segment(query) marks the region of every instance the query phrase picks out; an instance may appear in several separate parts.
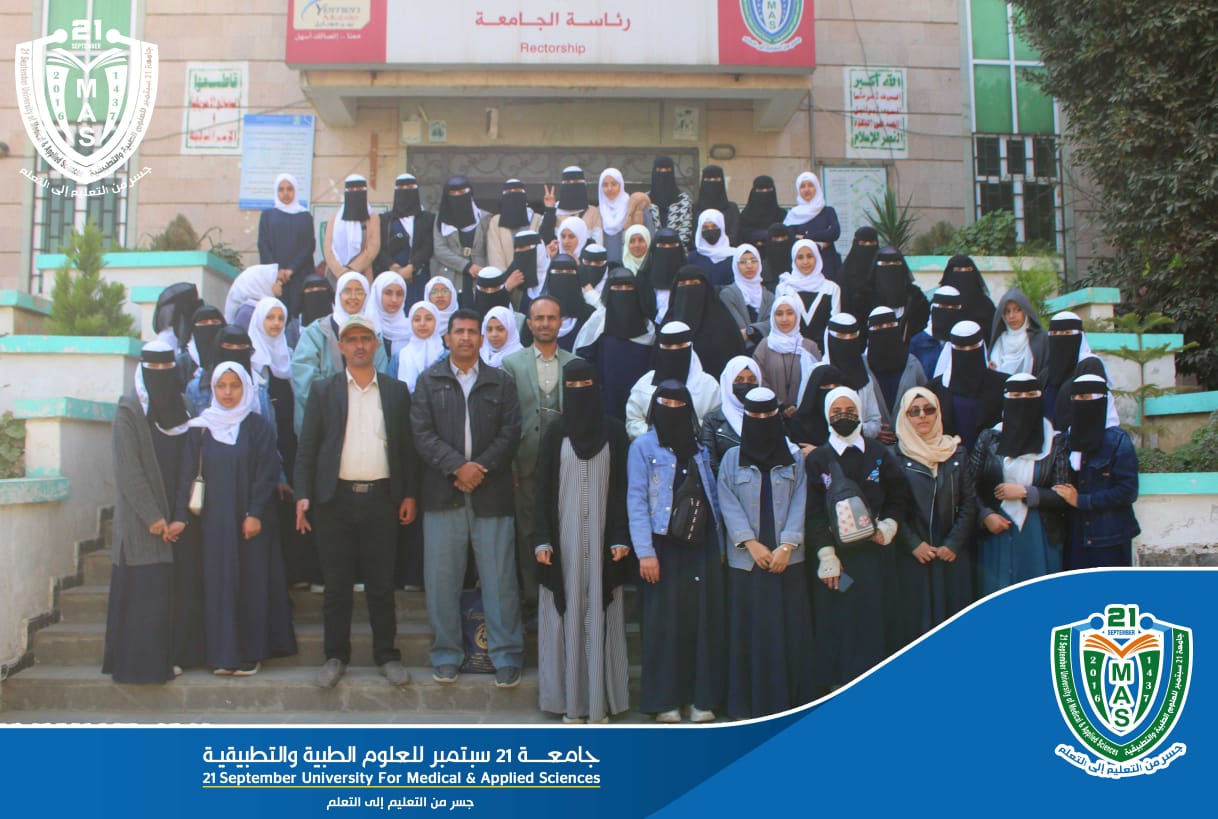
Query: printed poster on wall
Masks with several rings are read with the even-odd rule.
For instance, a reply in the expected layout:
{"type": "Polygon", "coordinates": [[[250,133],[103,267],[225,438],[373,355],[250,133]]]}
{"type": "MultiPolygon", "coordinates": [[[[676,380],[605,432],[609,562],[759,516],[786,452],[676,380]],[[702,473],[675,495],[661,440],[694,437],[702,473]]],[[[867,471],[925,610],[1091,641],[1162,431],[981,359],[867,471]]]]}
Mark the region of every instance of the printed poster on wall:
{"type": "Polygon", "coordinates": [[[846,157],[851,158],[871,158],[908,159],[907,102],[907,80],[905,68],[846,67],[843,68],[846,118],[846,157]]]}
{"type": "Polygon", "coordinates": [[[849,166],[823,167],[821,177],[824,185],[826,201],[836,210],[841,230],[840,238],[835,242],[835,247],[844,259],[851,247],[854,234],[859,227],[871,224],[866,215],[872,211],[871,198],[882,200],[887,189],[887,171],[885,167],[849,166]]]}
{"type": "Polygon", "coordinates": [[[291,173],[297,181],[297,199],[306,207],[310,205],[314,139],[314,115],[257,114],[244,116],[245,136],[241,164],[239,207],[244,210],[269,208],[274,206],[275,181],[280,173],[291,173]]]}
{"type": "Polygon", "coordinates": [[[186,72],[182,154],[240,154],[242,149],[242,113],[247,106],[248,86],[248,62],[234,62],[230,63],[187,63],[186,72]]]}

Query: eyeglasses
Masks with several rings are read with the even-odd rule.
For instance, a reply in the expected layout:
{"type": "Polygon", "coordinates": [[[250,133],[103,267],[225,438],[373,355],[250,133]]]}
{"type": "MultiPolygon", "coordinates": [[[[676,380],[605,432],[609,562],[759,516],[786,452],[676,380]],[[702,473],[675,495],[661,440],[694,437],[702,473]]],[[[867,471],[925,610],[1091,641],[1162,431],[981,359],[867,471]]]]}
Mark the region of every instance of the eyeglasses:
{"type": "Polygon", "coordinates": [[[911,418],[917,418],[923,415],[927,417],[933,417],[938,414],[938,409],[933,405],[929,405],[924,408],[915,406],[910,408],[907,412],[906,415],[911,418]]]}

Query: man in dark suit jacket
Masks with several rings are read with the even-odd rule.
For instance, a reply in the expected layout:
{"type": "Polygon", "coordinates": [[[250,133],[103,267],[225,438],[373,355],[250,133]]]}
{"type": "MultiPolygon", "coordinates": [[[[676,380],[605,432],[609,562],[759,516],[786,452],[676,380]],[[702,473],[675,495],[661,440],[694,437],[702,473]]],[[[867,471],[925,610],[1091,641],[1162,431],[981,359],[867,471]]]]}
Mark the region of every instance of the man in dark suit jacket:
{"type": "Polygon", "coordinates": [[[409,425],[411,400],[406,384],[376,371],[373,362],[378,343],[371,320],[356,314],[340,328],[339,345],[347,367],[340,373],[314,383],[307,403],[298,446],[295,474],[297,529],[303,533],[311,530],[307,513],[312,509],[318,530],[318,549],[325,585],[323,610],[325,663],[316,676],[317,685],[328,688],[337,684],[350,660],[350,633],[354,582],[362,578],[373,636],[374,659],[392,685],[408,685],[410,676],[395,645],[396,623],[394,576],[398,524],[407,525],[416,518],[419,466],[409,425]]]}

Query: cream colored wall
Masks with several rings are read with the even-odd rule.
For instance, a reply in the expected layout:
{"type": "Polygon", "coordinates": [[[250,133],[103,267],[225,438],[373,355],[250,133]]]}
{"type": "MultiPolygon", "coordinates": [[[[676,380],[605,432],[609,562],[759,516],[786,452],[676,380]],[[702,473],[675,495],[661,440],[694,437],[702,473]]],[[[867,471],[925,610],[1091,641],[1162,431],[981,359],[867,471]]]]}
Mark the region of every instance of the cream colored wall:
{"type": "Polygon", "coordinates": [[[14,77],[14,54],[16,44],[31,39],[33,23],[28,4],[23,4],[18,12],[15,3],[0,4],[0,140],[9,146],[9,157],[0,159],[0,190],[5,191],[0,202],[0,289],[26,289],[27,278],[22,260],[22,249],[25,244],[24,227],[30,220],[27,202],[32,199],[31,185],[19,175],[20,168],[30,166],[33,154],[17,111],[17,98],[14,77]]]}

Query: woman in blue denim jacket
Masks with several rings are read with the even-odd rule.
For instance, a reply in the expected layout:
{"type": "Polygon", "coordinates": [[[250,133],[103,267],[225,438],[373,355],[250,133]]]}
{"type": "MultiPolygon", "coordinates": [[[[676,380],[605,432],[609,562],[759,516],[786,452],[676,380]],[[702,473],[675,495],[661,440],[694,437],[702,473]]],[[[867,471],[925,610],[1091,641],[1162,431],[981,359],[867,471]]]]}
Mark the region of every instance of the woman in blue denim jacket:
{"type": "Polygon", "coordinates": [[[726,534],[728,573],[728,715],[734,718],[756,718],[790,709],[810,701],[814,695],[811,612],[807,586],[801,569],[787,570],[789,565],[803,563],[804,517],[806,502],[806,476],[799,450],[787,441],[775,394],[762,386],[745,395],[740,446],[728,450],[720,464],[718,491],[726,534]]]}
{"type": "Polygon", "coordinates": [[[1109,426],[1108,389],[1105,379],[1097,375],[1084,375],[1073,380],[1070,397],[1071,419],[1067,440],[1073,483],[1052,487],[1071,507],[1063,568],[1070,569],[1132,565],[1132,540],[1141,531],[1132,509],[1138,495],[1138,464],[1136,452],[1129,436],[1117,426],[1109,426]]]}
{"type": "Polygon", "coordinates": [[[718,536],[719,513],[715,482],[706,449],[698,444],[696,420],[690,394],[682,383],[667,379],[658,386],[651,400],[648,431],[633,442],[629,451],[627,502],[632,546],[639,559],[642,649],[641,711],[655,714],[658,722],[673,723],[682,720],[682,708],[688,706],[691,722],[711,722],[724,697],[725,679],[723,552],[718,536]],[[686,543],[668,535],[674,496],[690,476],[700,479],[702,499],[712,513],[694,543],[686,543]]]}

